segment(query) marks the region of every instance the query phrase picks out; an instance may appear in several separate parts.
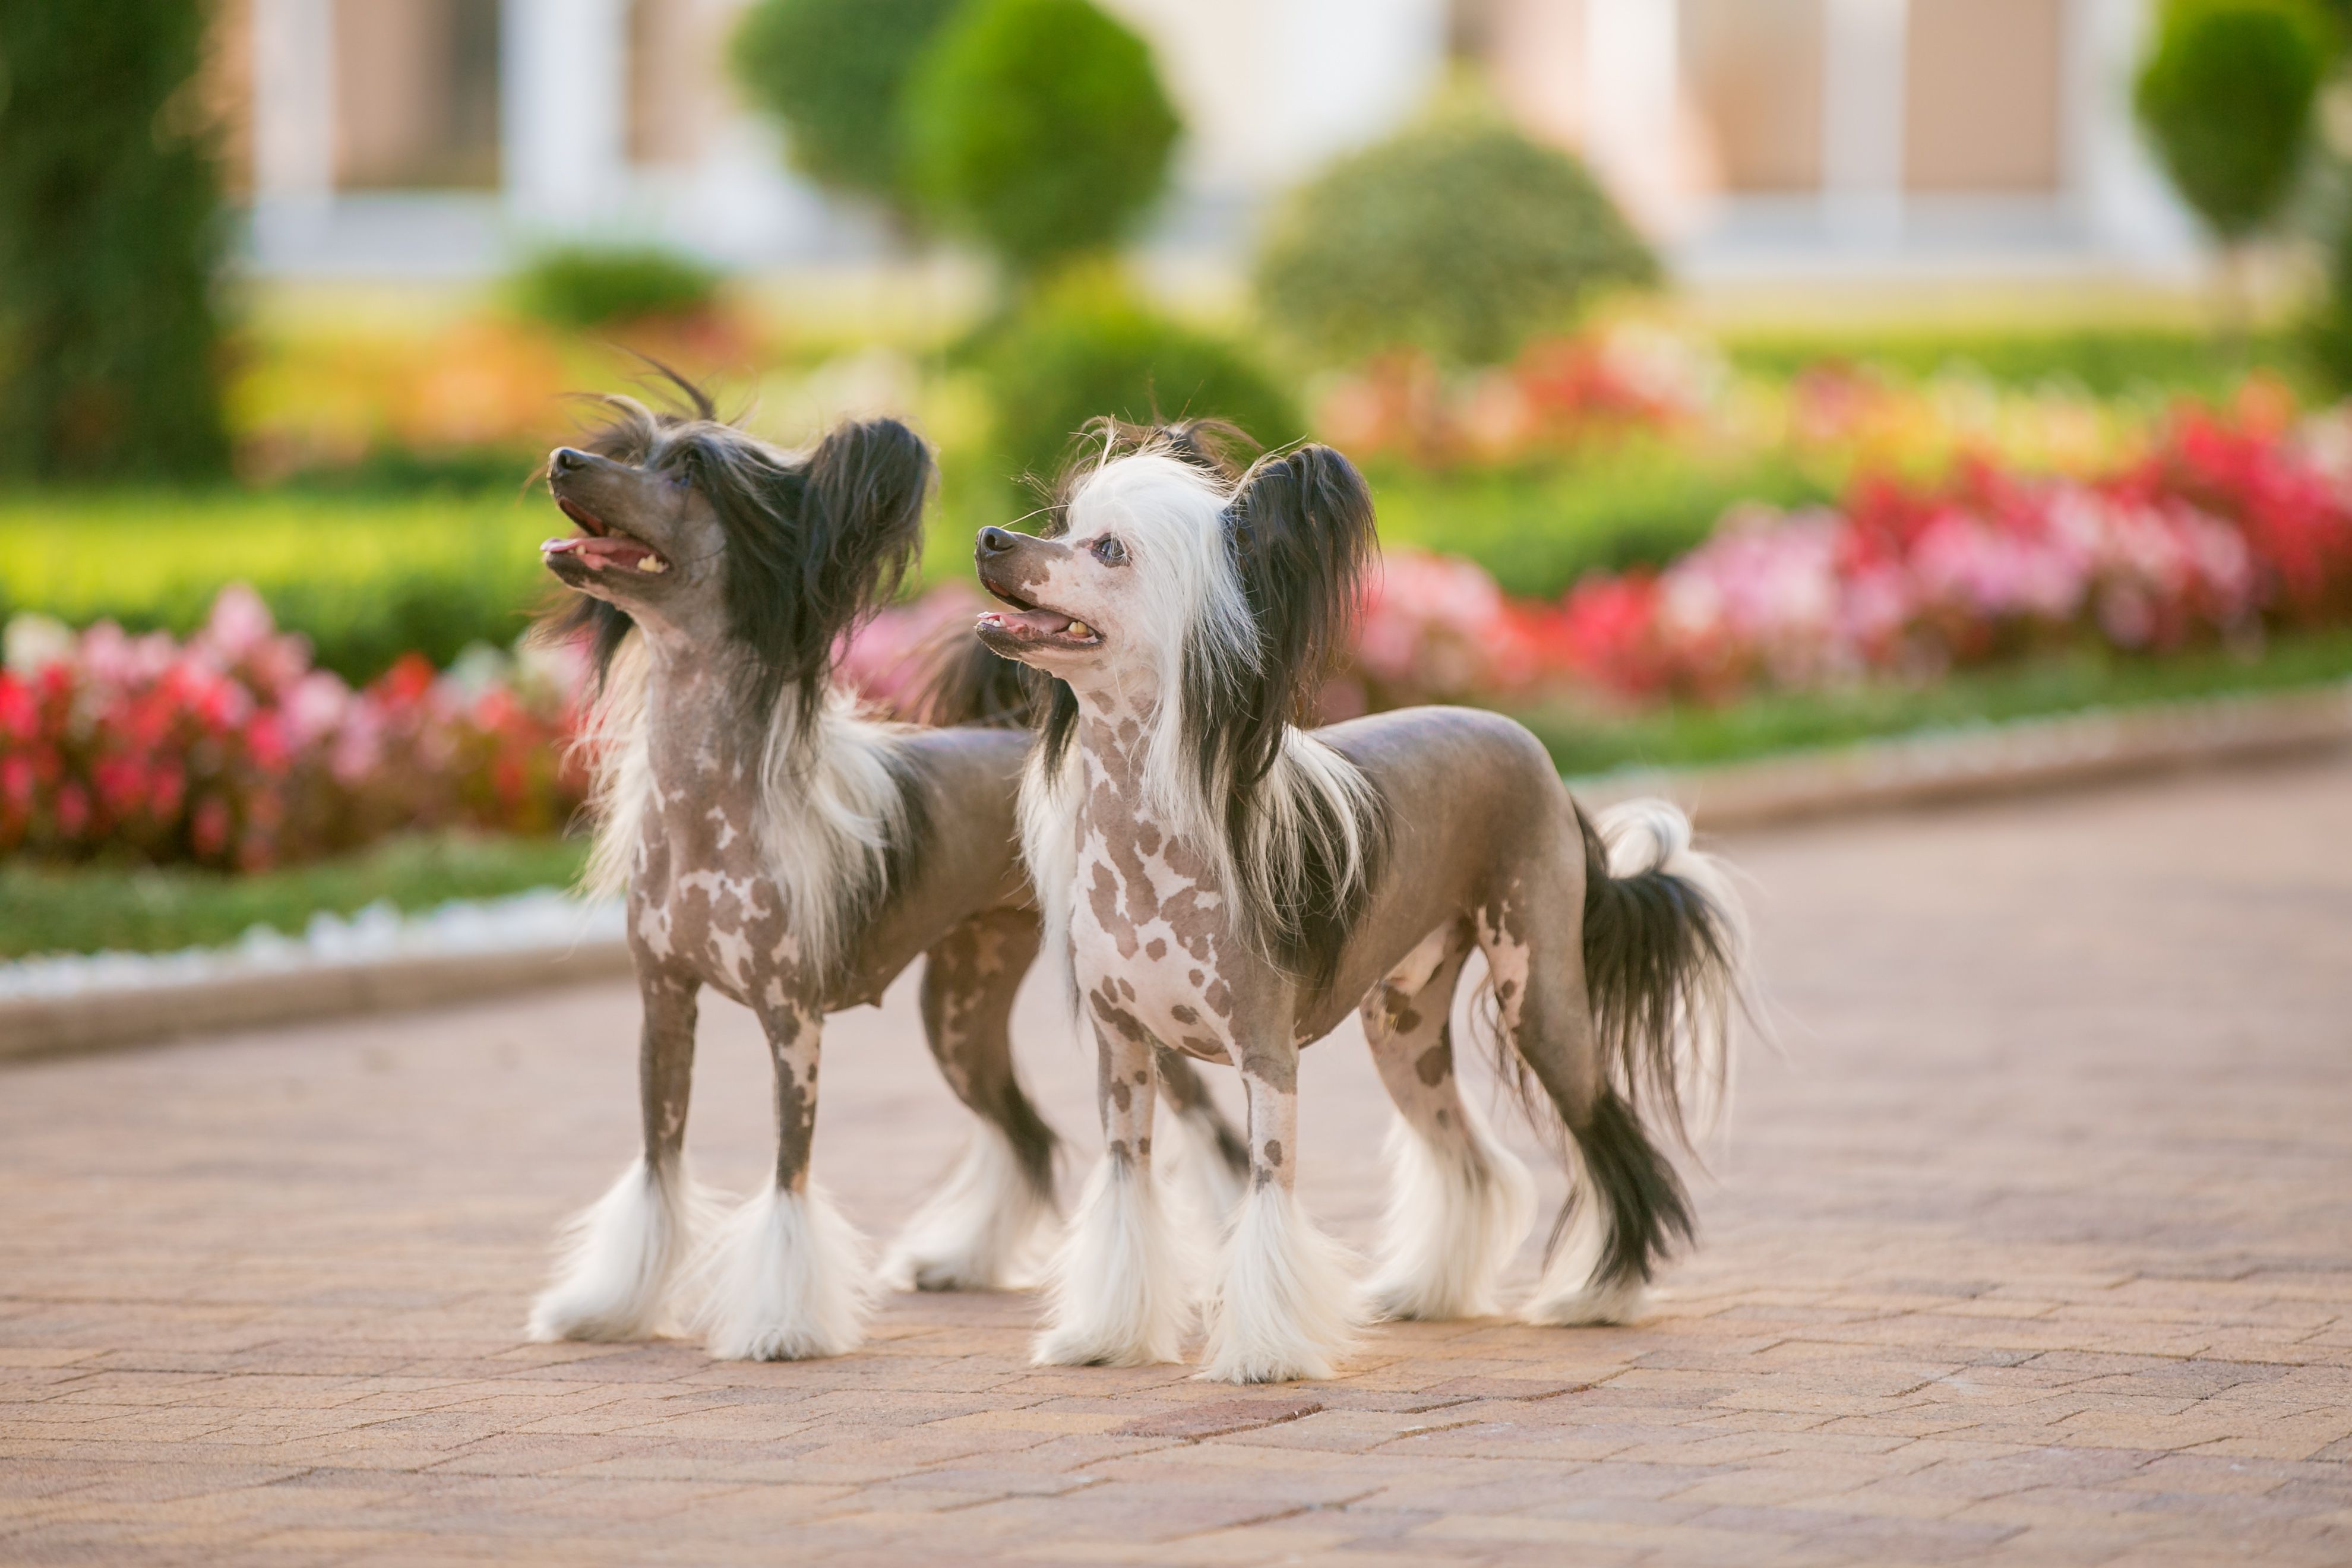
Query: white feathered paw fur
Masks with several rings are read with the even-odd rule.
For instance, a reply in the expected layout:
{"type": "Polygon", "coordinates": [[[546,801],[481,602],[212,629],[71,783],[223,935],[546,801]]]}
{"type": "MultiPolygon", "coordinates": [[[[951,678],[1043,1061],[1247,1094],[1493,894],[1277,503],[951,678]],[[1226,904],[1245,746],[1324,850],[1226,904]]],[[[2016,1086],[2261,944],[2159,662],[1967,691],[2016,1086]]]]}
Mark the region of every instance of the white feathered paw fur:
{"type": "Polygon", "coordinates": [[[696,1302],[692,1321],[712,1356],[725,1360],[801,1360],[842,1355],[859,1347],[876,1289],[861,1237],[813,1183],[798,1193],[771,1186],[743,1204],[714,1231],[691,1265],[687,1286],[696,1302]]]}
{"type": "Polygon", "coordinates": [[[1050,1269],[1047,1317],[1033,1350],[1036,1364],[1132,1366],[1181,1361],[1183,1342],[1198,1317],[1192,1281],[1202,1278],[1197,1244],[1181,1204],[1170,1204],[1149,1170],[1123,1158],[1108,1157],[1097,1164],[1050,1269]]]}
{"type": "Polygon", "coordinates": [[[1472,1105],[1460,1103],[1465,1140],[1459,1147],[1439,1148],[1400,1116],[1393,1120],[1385,1150],[1392,1183],[1378,1258],[1365,1292],[1370,1311],[1385,1319],[1436,1321],[1497,1315],[1499,1277],[1533,1225],[1535,1184],[1523,1163],[1499,1144],[1472,1105]]]}
{"type": "Polygon", "coordinates": [[[553,1281],[533,1300],[526,1332],[532,1342],[639,1340],[677,1331],[672,1309],[677,1289],[700,1237],[708,1235],[724,1211],[725,1196],[691,1182],[681,1161],[666,1171],[638,1158],[598,1201],[568,1220],[559,1234],[559,1259],[553,1281]]]}
{"type": "Polygon", "coordinates": [[[1256,1383],[1331,1378],[1354,1346],[1365,1310],[1344,1248],[1312,1226],[1289,1192],[1269,1183],[1255,1186],[1244,1199],[1226,1243],[1217,1294],[1211,1302],[1203,1380],[1256,1383]]]}
{"type": "Polygon", "coordinates": [[[978,1125],[961,1156],[940,1186],[909,1220],[888,1250],[879,1273],[885,1288],[900,1290],[988,1290],[1029,1289],[1037,1283],[1052,1249],[1056,1215],[1053,1205],[1032,1185],[1010,1143],[994,1125],[978,1125]]]}

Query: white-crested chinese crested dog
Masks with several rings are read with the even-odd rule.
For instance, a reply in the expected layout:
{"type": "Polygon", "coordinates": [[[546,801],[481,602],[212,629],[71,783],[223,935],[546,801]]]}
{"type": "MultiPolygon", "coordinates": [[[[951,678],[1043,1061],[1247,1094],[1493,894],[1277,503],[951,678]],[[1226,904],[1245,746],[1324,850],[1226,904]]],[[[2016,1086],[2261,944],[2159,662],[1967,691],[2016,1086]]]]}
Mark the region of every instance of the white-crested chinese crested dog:
{"type": "Polygon", "coordinates": [[[1151,1136],[1158,1047],[1237,1067],[1246,1092],[1249,1188],[1230,1225],[1208,1308],[1205,1376],[1239,1382],[1329,1376],[1364,1317],[1445,1318],[1494,1311],[1497,1275],[1532,1220],[1532,1182],[1457,1089],[1449,1022],[1456,984],[1474,948],[1486,957],[1502,1054],[1526,1100],[1553,1123],[1571,1184],[1527,1319],[1553,1325],[1625,1321],[1658,1264],[1692,1230],[1688,1197],[1657,1136],[1685,1144],[1721,1099],[1745,957],[1740,909],[1721,868],[1693,848],[1684,815],[1663,802],[1641,802],[1587,819],[1533,736],[1497,714],[1452,708],[1407,709],[1309,731],[1297,723],[1353,611],[1376,539],[1369,489],[1339,453],[1310,446],[1234,474],[1181,428],[1108,433],[1099,460],[1066,487],[1041,536],[983,529],[976,549],[981,582],[1005,607],[980,616],[981,640],[1055,679],[1021,793],[1022,834],[1051,947],[1068,955],[1075,997],[1098,1044],[1098,1104],[1107,1146],[1052,1268],[1050,1310],[1035,1351],[1041,1363],[1129,1364],[1177,1359],[1197,1300],[1192,1268],[1153,1182],[1151,1136]],[[1356,1009],[1400,1117],[1389,1149],[1395,1187],[1368,1289],[1294,1203],[1297,1058],[1356,1009]]]}
{"type": "MultiPolygon", "coordinates": [[[[557,1276],[530,1310],[533,1339],[632,1339],[689,1324],[718,1357],[774,1359],[843,1353],[858,1343],[873,1286],[859,1238],[809,1179],[823,1023],[827,1012],[872,1002],[917,955],[928,955],[919,999],[929,1046],[949,1084],[981,1123],[961,1163],[903,1231],[881,1276],[895,1285],[987,1289],[1016,1281],[1054,1212],[1055,1142],[1013,1073],[1008,1019],[1015,990],[1039,948],[1039,919],[1018,853],[1015,799],[1027,742],[1022,726],[917,728],[863,716],[831,683],[837,644],[898,580],[916,551],[933,459],[914,432],[889,419],[842,426],[806,454],[780,451],[719,420],[702,394],[680,381],[686,411],[656,413],[629,399],[610,400],[614,421],[590,442],[551,454],[547,483],[578,532],[542,546],[546,565],[577,597],[555,616],[549,635],[589,637],[599,685],[590,731],[597,760],[592,886],[627,892],[627,931],[641,993],[642,1156],[570,1228],[557,1276]],[[683,1151],[699,989],[707,985],[756,1013],[772,1049],[778,1141],[772,1180],[729,1215],[688,1179],[683,1151]]],[[[1196,1081],[1175,1098],[1206,1148],[1244,1156],[1196,1081]]]]}

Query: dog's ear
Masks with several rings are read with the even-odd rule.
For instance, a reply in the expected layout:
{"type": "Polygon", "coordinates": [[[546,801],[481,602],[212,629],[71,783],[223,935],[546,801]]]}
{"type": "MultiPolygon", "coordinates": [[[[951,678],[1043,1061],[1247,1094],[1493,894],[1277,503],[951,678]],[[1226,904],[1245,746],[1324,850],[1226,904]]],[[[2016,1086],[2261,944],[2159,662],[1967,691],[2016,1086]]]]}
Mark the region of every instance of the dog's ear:
{"type": "Polygon", "coordinates": [[[922,542],[921,516],[934,470],[930,450],[915,432],[896,419],[877,419],[842,426],[825,437],[808,460],[803,524],[810,545],[803,570],[825,582],[824,595],[851,620],[893,593],[913,564],[922,542]]]}
{"type": "Polygon", "coordinates": [[[1376,548],[1375,514],[1369,486],[1345,457],[1328,447],[1311,444],[1283,457],[1263,459],[1246,473],[1226,512],[1234,563],[1258,631],[1262,672],[1281,711],[1304,722],[1312,719],[1305,710],[1344,647],[1360,605],[1363,579],[1376,548]]]}

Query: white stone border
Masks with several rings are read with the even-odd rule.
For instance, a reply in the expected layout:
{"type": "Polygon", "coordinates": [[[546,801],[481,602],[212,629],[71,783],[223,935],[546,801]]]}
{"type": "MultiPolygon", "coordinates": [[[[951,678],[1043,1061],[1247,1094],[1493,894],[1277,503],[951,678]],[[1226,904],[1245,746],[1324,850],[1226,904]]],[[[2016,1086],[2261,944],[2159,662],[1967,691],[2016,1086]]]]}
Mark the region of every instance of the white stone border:
{"type": "MultiPolygon", "coordinates": [[[[236,948],[156,956],[101,955],[0,965],[0,1060],[89,1050],[352,1014],[424,1007],[540,986],[625,975],[630,967],[617,904],[585,906],[546,891],[488,904],[455,905],[405,921],[381,910],[315,921],[303,941],[257,936],[236,948]]],[[[2281,693],[2157,704],[1953,730],[1701,769],[1623,771],[1570,781],[1580,800],[1593,807],[1641,795],[1663,795],[1685,805],[1702,830],[1721,831],[1836,815],[1978,799],[2211,764],[2312,753],[2352,743],[2352,682],[2281,693]]]]}

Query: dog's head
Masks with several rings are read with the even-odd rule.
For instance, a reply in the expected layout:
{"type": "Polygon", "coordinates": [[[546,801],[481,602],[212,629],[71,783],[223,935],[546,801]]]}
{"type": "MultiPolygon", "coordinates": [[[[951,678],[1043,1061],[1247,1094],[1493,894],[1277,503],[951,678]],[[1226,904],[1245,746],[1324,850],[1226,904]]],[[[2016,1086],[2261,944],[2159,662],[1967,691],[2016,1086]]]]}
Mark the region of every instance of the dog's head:
{"type": "Polygon", "coordinates": [[[579,531],[544,542],[541,555],[551,574],[582,596],[562,617],[562,628],[593,632],[600,668],[635,624],[666,640],[707,647],[730,645],[751,659],[755,701],[764,708],[789,684],[811,709],[822,699],[837,638],[895,588],[914,558],[933,463],[927,447],[907,426],[886,419],[843,425],[806,454],[783,452],[718,419],[707,396],[681,381],[689,407],[656,412],[629,398],[607,399],[614,419],[582,446],[560,447],[548,459],[547,480],[551,496],[579,531]]]}
{"type": "Polygon", "coordinates": [[[1111,457],[1081,477],[1045,536],[982,529],[975,551],[982,584],[1007,608],[982,615],[976,630],[991,649],[1053,674],[1074,687],[1153,692],[1205,749],[1218,752],[1239,783],[1254,783],[1271,764],[1285,723],[1302,714],[1346,635],[1374,542],[1374,512],[1364,479],[1339,452],[1317,445],[1258,462],[1236,479],[1162,442],[1146,441],[1136,450],[1111,457]]]}

